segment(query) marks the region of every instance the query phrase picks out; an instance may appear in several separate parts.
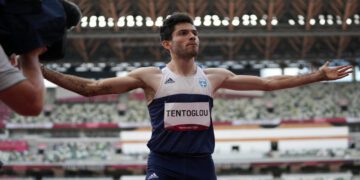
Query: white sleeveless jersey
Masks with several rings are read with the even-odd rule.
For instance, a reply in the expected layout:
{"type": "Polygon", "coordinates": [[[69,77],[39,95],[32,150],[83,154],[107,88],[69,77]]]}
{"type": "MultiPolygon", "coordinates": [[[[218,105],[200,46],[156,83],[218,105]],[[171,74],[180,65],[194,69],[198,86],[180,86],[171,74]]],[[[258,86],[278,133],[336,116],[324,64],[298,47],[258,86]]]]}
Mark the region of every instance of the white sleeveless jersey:
{"type": "Polygon", "coordinates": [[[211,118],[211,110],[213,105],[212,88],[208,79],[201,68],[197,66],[196,74],[184,77],[174,74],[169,68],[165,67],[162,70],[162,76],[160,84],[153,101],[148,105],[153,130],[151,139],[148,143],[148,146],[152,151],[165,153],[187,153],[185,154],[201,153],[212,154],[214,147],[214,136],[211,118]]]}
{"type": "Polygon", "coordinates": [[[171,95],[178,94],[199,94],[206,95],[212,97],[212,90],[210,82],[201,68],[197,66],[196,74],[191,76],[185,76],[187,77],[177,75],[172,72],[169,68],[165,67],[162,70],[163,77],[162,78],[160,84],[160,86],[156,93],[154,99],[159,98],[171,95]]]}

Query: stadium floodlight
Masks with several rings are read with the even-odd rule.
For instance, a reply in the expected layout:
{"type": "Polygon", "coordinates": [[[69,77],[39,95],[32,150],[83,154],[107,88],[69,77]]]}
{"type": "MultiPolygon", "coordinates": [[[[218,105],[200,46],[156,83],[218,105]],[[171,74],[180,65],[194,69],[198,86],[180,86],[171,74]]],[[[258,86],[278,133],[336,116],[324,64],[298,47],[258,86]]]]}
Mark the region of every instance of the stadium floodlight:
{"type": "Polygon", "coordinates": [[[113,18],[110,17],[110,19],[109,17],[107,23],[108,27],[114,27],[114,22],[113,18]]]}
{"type": "Polygon", "coordinates": [[[278,21],[276,17],[273,17],[271,21],[271,23],[274,27],[275,26],[278,24],[278,21]]]}
{"type": "Polygon", "coordinates": [[[232,25],[235,26],[239,26],[240,25],[240,21],[239,17],[235,16],[232,21],[232,25]]]}
{"type": "Polygon", "coordinates": [[[249,21],[250,20],[250,16],[246,14],[245,14],[242,16],[242,20],[245,21],[245,20],[249,21]]]}
{"type": "Polygon", "coordinates": [[[265,19],[261,19],[260,22],[260,23],[262,26],[266,26],[267,23],[265,19]]]}
{"type": "Polygon", "coordinates": [[[326,21],[325,19],[320,19],[319,24],[321,25],[325,25],[326,21]]]}
{"type": "Polygon", "coordinates": [[[98,19],[99,23],[99,27],[103,27],[101,28],[106,27],[106,23],[107,24],[104,16],[99,16],[98,19]]]}
{"type": "Polygon", "coordinates": [[[146,17],[146,26],[149,27],[153,26],[154,24],[153,20],[149,17],[146,17]]]}
{"type": "Polygon", "coordinates": [[[195,17],[194,24],[196,26],[200,26],[201,24],[201,18],[202,17],[199,16],[195,17]]]}
{"type": "Polygon", "coordinates": [[[359,19],[355,19],[354,22],[354,24],[359,25],[360,24],[360,20],[359,19]]]}
{"type": "Polygon", "coordinates": [[[305,22],[304,19],[299,19],[298,22],[298,24],[303,26],[304,24],[305,26],[305,22]]]}
{"type": "Polygon", "coordinates": [[[316,24],[316,20],[312,18],[311,20],[310,18],[309,24],[313,26],[314,25],[316,24]]]}
{"type": "Polygon", "coordinates": [[[228,18],[221,21],[223,26],[228,26],[230,24],[228,19],[228,18]]]}
{"type": "Polygon", "coordinates": [[[351,25],[352,23],[352,19],[348,18],[346,21],[347,26],[348,25],[351,25]]]}
{"type": "Polygon", "coordinates": [[[135,26],[135,21],[134,16],[130,15],[129,14],[126,18],[127,26],[129,27],[131,27],[135,26]]]}
{"type": "Polygon", "coordinates": [[[144,18],[142,16],[138,15],[138,17],[137,15],[135,19],[137,20],[135,21],[143,21],[144,18]]]}
{"type": "Polygon", "coordinates": [[[157,17],[157,18],[155,22],[155,26],[159,27],[163,25],[163,18],[164,17],[161,16],[157,17]]]}
{"type": "Polygon", "coordinates": [[[243,25],[247,26],[251,23],[250,22],[249,20],[243,20],[243,25]]]}
{"type": "Polygon", "coordinates": [[[97,26],[97,16],[91,16],[90,18],[89,27],[93,28],[97,26]]]}
{"type": "Polygon", "coordinates": [[[205,20],[210,19],[211,19],[212,16],[210,15],[205,15],[204,18],[205,20]]]}
{"type": "Polygon", "coordinates": [[[81,22],[81,26],[82,28],[86,28],[88,26],[88,22],[81,22]]]}
{"type": "Polygon", "coordinates": [[[335,22],[331,19],[327,19],[327,24],[329,25],[333,25],[334,23],[335,22]]]}
{"type": "Polygon", "coordinates": [[[221,23],[220,19],[215,19],[217,20],[213,20],[213,25],[216,26],[220,26],[221,24],[221,23]]]}
{"type": "Polygon", "coordinates": [[[257,21],[255,20],[251,20],[250,23],[252,26],[256,26],[257,25],[257,21]]]}
{"type": "Polygon", "coordinates": [[[119,17],[117,24],[118,27],[124,27],[125,25],[125,18],[126,17],[123,16],[119,17]]]}
{"type": "Polygon", "coordinates": [[[141,21],[136,21],[136,26],[138,27],[142,27],[143,26],[143,22],[141,21]]]}
{"type": "Polygon", "coordinates": [[[251,14],[250,17],[251,20],[255,20],[255,22],[258,18],[255,14],[251,14]]]}
{"type": "Polygon", "coordinates": [[[215,20],[220,20],[219,16],[217,15],[212,15],[212,19],[215,20]]]}
{"type": "Polygon", "coordinates": [[[297,18],[298,16],[298,20],[305,20],[304,16],[302,15],[298,15],[297,18]]]}
{"type": "Polygon", "coordinates": [[[81,19],[81,27],[85,28],[86,27],[88,26],[88,17],[87,16],[83,16],[81,19]]]}
{"type": "Polygon", "coordinates": [[[211,20],[209,19],[205,19],[203,23],[205,27],[206,26],[210,26],[211,24],[211,20]]]}
{"type": "Polygon", "coordinates": [[[130,15],[128,15],[127,17],[126,15],[126,20],[129,21],[133,20],[132,21],[134,20],[134,16],[130,15]]]}
{"type": "Polygon", "coordinates": [[[129,21],[127,21],[127,26],[130,27],[134,27],[135,25],[135,21],[131,20],[129,21]]]}
{"type": "Polygon", "coordinates": [[[340,25],[342,24],[342,20],[341,19],[337,19],[336,22],[339,26],[340,25]]]}
{"type": "Polygon", "coordinates": [[[135,20],[136,18],[136,26],[140,27],[143,26],[143,20],[144,18],[143,17],[138,15],[139,16],[136,16],[135,20]]]}
{"type": "Polygon", "coordinates": [[[288,22],[291,26],[294,26],[295,25],[295,21],[293,19],[289,19],[288,22]]]}

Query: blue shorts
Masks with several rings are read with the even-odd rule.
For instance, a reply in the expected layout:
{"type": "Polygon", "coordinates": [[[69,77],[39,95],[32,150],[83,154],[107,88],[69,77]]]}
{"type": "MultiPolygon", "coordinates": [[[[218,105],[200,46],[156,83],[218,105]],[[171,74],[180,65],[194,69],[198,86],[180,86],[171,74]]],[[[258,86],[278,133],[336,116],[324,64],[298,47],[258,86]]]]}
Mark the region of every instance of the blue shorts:
{"type": "Polygon", "coordinates": [[[187,156],[163,154],[152,152],[149,154],[147,171],[146,180],[216,180],[215,168],[213,160],[210,154],[209,155],[193,156],[187,156]]]}

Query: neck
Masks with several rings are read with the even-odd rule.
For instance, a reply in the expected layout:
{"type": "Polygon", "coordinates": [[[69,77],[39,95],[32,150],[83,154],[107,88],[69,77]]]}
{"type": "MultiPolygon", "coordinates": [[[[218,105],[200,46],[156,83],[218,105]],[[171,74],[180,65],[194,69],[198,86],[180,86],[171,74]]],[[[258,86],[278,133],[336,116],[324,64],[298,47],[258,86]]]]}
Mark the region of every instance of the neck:
{"type": "Polygon", "coordinates": [[[187,76],[192,75],[196,73],[196,69],[195,58],[185,60],[183,59],[176,59],[172,58],[170,62],[167,65],[168,68],[170,68],[170,70],[176,74],[184,76],[187,76]]]}

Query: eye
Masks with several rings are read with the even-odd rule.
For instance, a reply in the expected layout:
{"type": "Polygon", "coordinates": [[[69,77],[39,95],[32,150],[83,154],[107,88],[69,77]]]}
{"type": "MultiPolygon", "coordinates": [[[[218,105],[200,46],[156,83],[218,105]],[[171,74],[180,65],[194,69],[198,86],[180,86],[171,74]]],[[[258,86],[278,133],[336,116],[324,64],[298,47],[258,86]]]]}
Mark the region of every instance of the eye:
{"type": "Polygon", "coordinates": [[[183,36],[188,34],[188,31],[184,30],[180,30],[182,31],[179,31],[179,35],[182,35],[183,36]]]}

